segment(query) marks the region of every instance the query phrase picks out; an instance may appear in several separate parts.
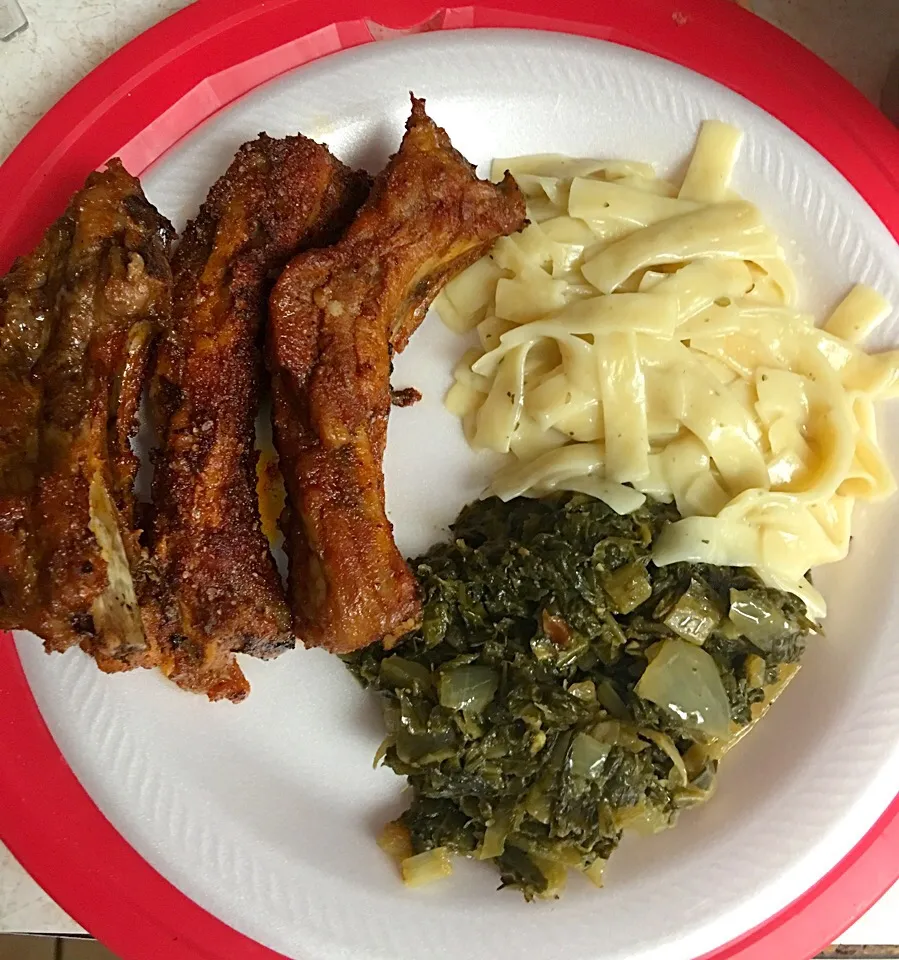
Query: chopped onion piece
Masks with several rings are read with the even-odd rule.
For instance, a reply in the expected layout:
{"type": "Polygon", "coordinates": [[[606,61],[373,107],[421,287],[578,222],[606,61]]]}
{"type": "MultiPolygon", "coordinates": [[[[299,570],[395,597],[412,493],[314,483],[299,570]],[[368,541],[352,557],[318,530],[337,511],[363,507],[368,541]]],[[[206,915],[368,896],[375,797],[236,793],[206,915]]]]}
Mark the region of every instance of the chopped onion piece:
{"type": "Polygon", "coordinates": [[[667,639],[662,645],[657,655],[647,667],[635,688],[637,695],[669,710],[700,733],[711,739],[727,737],[730,724],[730,705],[717,666],[710,655],[693,643],[678,639],[667,639]]]}
{"type": "Polygon", "coordinates": [[[401,867],[403,881],[407,886],[416,887],[430,883],[448,876],[452,874],[452,864],[449,850],[444,847],[438,847],[402,860],[401,867]]]}

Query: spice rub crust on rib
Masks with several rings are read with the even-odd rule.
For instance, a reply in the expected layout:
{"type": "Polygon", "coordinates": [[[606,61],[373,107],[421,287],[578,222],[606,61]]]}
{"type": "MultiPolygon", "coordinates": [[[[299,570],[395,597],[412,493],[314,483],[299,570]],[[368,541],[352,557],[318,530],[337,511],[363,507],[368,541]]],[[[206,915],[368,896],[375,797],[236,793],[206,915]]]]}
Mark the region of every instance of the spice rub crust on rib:
{"type": "Polygon", "coordinates": [[[487,252],[498,237],[520,230],[526,223],[524,200],[510,175],[498,186],[478,179],[471,164],[454,149],[447,134],[426,115],[424,101],[415,99],[400,149],[376,179],[370,197],[342,239],[331,248],[306,252],[289,263],[271,296],[267,356],[272,378],[275,436],[290,505],[284,532],[290,564],[288,588],[295,632],[302,643],[344,653],[404,632],[416,624],[422,610],[415,579],[394,543],[391,524],[386,516],[382,464],[390,402],[390,356],[405,347],[441,287],[453,276],[487,252]]]}
{"type": "Polygon", "coordinates": [[[368,194],[369,178],[344,166],[323,146],[301,136],[273,139],[263,134],[240,148],[226,173],[213,185],[197,218],[188,224],[173,260],[174,284],[173,323],[160,348],[152,397],[163,442],[152,489],[156,513],[152,531],[153,557],[161,577],[154,631],[170,654],[163,669],[177,684],[216,699],[242,700],[250,688],[233,655],[237,651],[268,659],[293,646],[289,609],[261,526],[256,486],[255,422],[260,400],[260,356],[258,345],[272,279],[298,250],[334,241],[368,194]]]}
{"type": "Polygon", "coordinates": [[[140,184],[115,158],[103,171],[93,173],[31,254],[20,259],[0,285],[0,625],[29,629],[43,637],[48,651],[61,651],[78,644],[107,672],[154,665],[159,652],[152,638],[146,635],[137,600],[147,563],[141,543],[133,488],[139,462],[130,448],[153,340],[168,321],[172,286],[167,252],[175,231],[144,197],[140,184]]]}

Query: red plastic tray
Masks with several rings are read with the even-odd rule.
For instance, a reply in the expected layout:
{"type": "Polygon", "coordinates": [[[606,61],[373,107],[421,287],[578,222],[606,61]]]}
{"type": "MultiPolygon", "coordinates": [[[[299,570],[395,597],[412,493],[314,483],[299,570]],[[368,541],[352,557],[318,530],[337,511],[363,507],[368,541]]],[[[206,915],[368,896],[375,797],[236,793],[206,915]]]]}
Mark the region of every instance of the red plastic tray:
{"type": "MultiPolygon", "coordinates": [[[[436,11],[432,0],[201,0],[136,38],[81,81],[35,127],[0,168],[0,196],[5,199],[0,234],[0,274],[16,256],[28,250],[90,172],[115,154],[137,175],[213,113],[259,85],[302,64],[371,41],[386,29],[410,31],[488,27],[523,27],[595,37],[643,50],[683,65],[737,91],[783,122],[820,152],[848,179],[899,241],[899,133],[870,103],[822,62],[779,31],[725,0],[554,0],[549,18],[544,0],[495,0],[436,11]]],[[[73,775],[44,722],[28,686],[10,634],[0,634],[0,837],[47,892],[86,928],[126,960],[275,960],[279,955],[242,935],[183,895],[140,857],[108,822],[73,775]]],[[[700,960],[801,960],[814,954],[856,920],[899,876],[899,797],[851,852],[812,888],[776,916],[700,960]]]]}

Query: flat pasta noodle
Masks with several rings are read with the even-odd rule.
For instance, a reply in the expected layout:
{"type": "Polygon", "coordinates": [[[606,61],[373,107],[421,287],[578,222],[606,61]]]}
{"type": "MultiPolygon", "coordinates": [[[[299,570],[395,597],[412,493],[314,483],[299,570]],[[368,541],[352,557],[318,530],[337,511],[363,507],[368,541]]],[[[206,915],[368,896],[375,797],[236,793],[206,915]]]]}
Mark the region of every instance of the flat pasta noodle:
{"type": "Polygon", "coordinates": [[[636,335],[631,331],[605,335],[599,351],[599,375],[603,414],[606,457],[606,472],[608,479],[618,482],[627,482],[641,479],[649,474],[648,458],[649,448],[645,381],[637,349],[636,335]]]}
{"type": "Polygon", "coordinates": [[[569,477],[543,487],[540,491],[545,493],[566,491],[582,493],[603,501],[618,513],[624,515],[637,509],[645,503],[647,497],[630,486],[610,481],[594,476],[586,477],[569,477]]]}
{"type": "Polygon", "coordinates": [[[566,304],[564,280],[554,279],[539,267],[532,267],[513,278],[502,278],[497,282],[494,310],[497,317],[519,324],[527,323],[563,308],[566,304]]]}
{"type": "Polygon", "coordinates": [[[588,411],[592,411],[595,420],[598,401],[596,396],[586,392],[572,384],[562,365],[540,381],[539,385],[526,392],[525,402],[526,410],[536,423],[544,429],[554,428],[567,419],[584,415],[588,411]]]}
{"type": "Polygon", "coordinates": [[[694,358],[703,365],[721,384],[726,385],[733,383],[738,379],[738,375],[725,363],[709,353],[705,353],[694,350],[694,358]]]}
{"type": "Polygon", "coordinates": [[[479,347],[465,352],[445,401],[472,445],[509,454],[509,464],[495,475],[489,491],[505,500],[565,490],[596,497],[620,513],[635,509],[648,497],[675,502],[682,519],[668,526],[654,546],[655,563],[696,562],[753,567],[768,586],[798,595],[814,619],[827,613],[823,598],[804,575],[811,566],[838,561],[847,554],[855,502],[880,500],[894,493],[897,484],[877,439],[876,412],[878,401],[899,395],[899,349],[869,355],[860,344],[889,316],[891,306],[878,292],[860,285],[853,287],[821,327],[797,306],[797,282],[777,239],[757,208],[736,196],[730,187],[743,134],[718,120],[704,121],[682,184],[662,179],[648,164],[539,155],[495,162],[494,177],[509,168],[521,180],[533,223],[518,234],[498,240],[490,254],[449,284],[436,305],[455,331],[476,331],[479,347]]]}
{"type": "Polygon", "coordinates": [[[654,544],[653,560],[659,567],[678,562],[689,562],[752,567],[761,565],[761,541],[760,532],[756,526],[719,515],[714,517],[700,516],[689,517],[670,525],[664,529],[654,544]]]}
{"type": "Polygon", "coordinates": [[[516,177],[516,181],[526,198],[544,198],[554,205],[563,208],[567,205],[568,199],[569,184],[567,180],[559,177],[524,173],[518,173],[516,177]]]}
{"type": "Polygon", "coordinates": [[[558,418],[555,425],[556,429],[566,437],[579,442],[591,442],[604,439],[604,420],[602,414],[602,407],[595,398],[591,398],[589,402],[583,404],[580,410],[565,412],[563,416],[558,418]]]}
{"type": "Polygon", "coordinates": [[[584,220],[565,215],[560,215],[556,217],[546,221],[540,225],[546,236],[560,243],[571,245],[580,245],[583,249],[595,243],[595,237],[593,232],[584,220]]]}
{"type": "Polygon", "coordinates": [[[721,301],[731,301],[741,297],[749,291],[753,283],[748,265],[742,260],[695,260],[672,274],[657,274],[658,279],[648,288],[655,294],[677,297],[678,324],[682,324],[721,301]]]}
{"type": "Polygon", "coordinates": [[[676,439],[665,447],[661,454],[664,473],[680,514],[684,517],[696,515],[716,515],[726,504],[730,498],[712,473],[712,461],[707,449],[695,436],[688,434],[676,439]]]}
{"type": "Polygon", "coordinates": [[[444,405],[448,411],[461,418],[471,413],[476,413],[485,400],[485,394],[473,388],[464,382],[457,380],[450,388],[445,398],[444,405]]]}
{"type": "Polygon", "coordinates": [[[587,391],[595,389],[596,379],[596,372],[595,349],[588,343],[579,337],[569,334],[562,334],[553,337],[558,347],[562,357],[562,366],[569,381],[574,387],[587,391]]]}
{"type": "Polygon", "coordinates": [[[491,488],[492,493],[505,501],[521,495],[536,487],[544,487],[558,481],[572,477],[583,477],[597,475],[604,476],[605,466],[605,446],[598,443],[568,445],[548,452],[530,462],[512,464],[495,475],[491,488]]]}
{"type": "Polygon", "coordinates": [[[701,207],[691,212],[659,222],[630,234],[610,245],[585,263],[582,269],[584,277],[604,294],[611,294],[636,271],[657,265],[678,263],[701,258],[756,260],[780,255],[776,237],[766,226],[759,210],[751,204],[739,201],[701,207]]]}
{"type": "Polygon", "coordinates": [[[733,171],[737,161],[743,137],[742,131],[718,120],[706,120],[701,125],[693,153],[678,195],[678,199],[703,203],[719,203],[727,198],[733,171]]]}
{"type": "Polygon", "coordinates": [[[677,302],[675,298],[658,295],[650,300],[640,294],[622,294],[615,297],[597,297],[567,305],[549,317],[514,327],[501,335],[499,345],[478,359],[472,368],[479,374],[489,376],[495,371],[505,354],[517,346],[543,338],[551,338],[563,343],[571,343],[571,337],[603,337],[611,334],[628,332],[653,335],[664,339],[673,335],[677,317],[677,302]]]}
{"type": "Polygon", "coordinates": [[[750,335],[736,333],[723,337],[691,337],[690,342],[690,350],[694,355],[713,359],[731,371],[734,377],[731,381],[720,381],[726,383],[754,377],[757,369],[777,366],[779,362],[777,355],[766,342],[750,335]]]}
{"type": "Polygon", "coordinates": [[[490,257],[482,257],[446,285],[441,295],[452,304],[458,314],[470,323],[479,313],[485,310],[494,297],[497,283],[503,272],[490,257]]]}
{"type": "Polygon", "coordinates": [[[899,351],[892,350],[872,355],[859,353],[852,357],[841,371],[841,378],[844,388],[851,393],[865,393],[880,399],[894,398],[899,396],[899,351]]]}
{"type": "Polygon", "coordinates": [[[773,367],[759,367],[755,372],[755,386],[758,399],[755,405],[755,409],[763,425],[767,427],[782,417],[786,417],[800,427],[805,427],[809,415],[811,404],[809,395],[814,385],[809,379],[791,371],[773,367]]]}
{"type": "Polygon", "coordinates": [[[478,337],[483,351],[488,352],[498,346],[502,335],[516,326],[513,322],[498,317],[494,314],[488,314],[477,326],[478,337]]]}
{"type": "Polygon", "coordinates": [[[760,299],[767,299],[773,302],[780,302],[791,307],[797,303],[798,290],[795,276],[782,257],[782,253],[779,249],[777,255],[762,255],[755,257],[748,257],[749,265],[757,268],[758,276],[754,284],[766,292],[760,299]]]}
{"type": "Polygon", "coordinates": [[[511,158],[496,158],[491,165],[491,179],[497,182],[501,181],[507,170],[515,176],[528,175],[557,177],[570,180],[576,177],[593,176],[599,175],[606,179],[617,179],[627,176],[635,176],[652,180],[655,176],[653,165],[637,161],[621,160],[600,160],[571,158],[560,154],[538,154],[511,158]]]}
{"type": "Polygon", "coordinates": [[[648,459],[649,472],[645,477],[632,483],[634,489],[661,502],[670,503],[674,498],[665,466],[662,452],[650,452],[648,459]]]}
{"type": "Polygon", "coordinates": [[[885,298],[872,288],[856,284],[834,310],[824,325],[824,329],[830,334],[853,343],[860,343],[890,315],[893,306],[885,298]]]}
{"type": "Polygon", "coordinates": [[[593,251],[594,254],[614,242],[638,232],[634,226],[626,221],[609,218],[593,219],[584,221],[591,231],[596,242],[597,249],[593,251]]]}
{"type": "Polygon", "coordinates": [[[566,263],[568,255],[566,245],[550,237],[542,224],[532,223],[519,233],[510,237],[510,242],[518,247],[522,253],[526,261],[533,265],[542,267],[548,264],[566,263]]]}
{"type": "Polygon", "coordinates": [[[565,445],[569,439],[564,435],[551,427],[547,428],[536,422],[525,410],[522,414],[510,440],[510,452],[520,461],[531,461],[544,454],[565,445]]]}
{"type": "Polygon", "coordinates": [[[628,186],[640,191],[654,194],[665,197],[676,198],[678,193],[678,187],[672,181],[657,177],[650,177],[640,174],[626,174],[616,177],[606,177],[606,179],[612,179],[623,186],[628,186]]]}
{"type": "Polygon", "coordinates": [[[494,378],[490,391],[477,412],[477,426],[474,444],[478,448],[494,450],[501,453],[509,452],[512,435],[521,416],[524,400],[524,373],[529,344],[525,344],[516,347],[504,357],[494,378]]]}
{"type": "MultiPolygon", "coordinates": [[[[715,302],[707,308],[702,309],[677,327],[677,337],[682,340],[692,340],[697,337],[708,338],[736,335],[754,338],[765,344],[771,344],[782,339],[783,335],[794,336],[803,327],[814,329],[812,317],[780,304],[774,305],[739,299],[728,301],[715,302]]],[[[660,283],[656,290],[662,288],[660,283]]]]}
{"type": "Polygon", "coordinates": [[[671,198],[642,190],[630,185],[624,185],[619,181],[606,181],[584,178],[576,178],[572,181],[568,197],[568,215],[588,221],[596,221],[608,219],[630,224],[636,227],[644,227],[699,209],[700,204],[682,199],[671,198]]]}
{"type": "Polygon", "coordinates": [[[837,488],[837,493],[857,499],[874,500],[883,499],[895,492],[896,484],[884,460],[868,441],[863,440],[857,449],[850,469],[837,488]]]}
{"type": "Polygon", "coordinates": [[[476,348],[472,347],[464,353],[454,369],[454,380],[482,394],[489,394],[491,387],[491,379],[474,371],[473,367],[479,360],[483,353],[476,348]]]}
{"type": "Polygon", "coordinates": [[[467,333],[476,326],[477,322],[476,318],[463,316],[444,295],[442,290],[435,299],[434,306],[444,325],[453,332],[461,334],[467,333]]]}
{"type": "MultiPolygon", "coordinates": [[[[772,276],[772,272],[777,272],[777,268],[772,268],[772,261],[766,261],[766,266],[770,269],[764,269],[755,262],[746,262],[753,279],[752,286],[745,296],[746,299],[768,304],[782,303],[786,302],[784,277],[779,277],[780,282],[772,276]]],[[[794,278],[792,282],[793,299],[789,302],[792,306],[795,302],[796,287],[794,278]]],[[[792,286],[787,282],[786,287],[792,286]]]]}
{"type": "Polygon", "coordinates": [[[684,383],[686,398],[682,422],[686,428],[703,442],[728,489],[741,490],[767,486],[768,481],[766,465],[758,445],[757,426],[739,402],[723,387],[697,366],[695,374],[688,376],[684,383]]]}
{"type": "Polygon", "coordinates": [[[534,197],[526,203],[526,211],[527,219],[532,223],[541,223],[553,219],[565,211],[547,199],[540,197],[534,197]]]}

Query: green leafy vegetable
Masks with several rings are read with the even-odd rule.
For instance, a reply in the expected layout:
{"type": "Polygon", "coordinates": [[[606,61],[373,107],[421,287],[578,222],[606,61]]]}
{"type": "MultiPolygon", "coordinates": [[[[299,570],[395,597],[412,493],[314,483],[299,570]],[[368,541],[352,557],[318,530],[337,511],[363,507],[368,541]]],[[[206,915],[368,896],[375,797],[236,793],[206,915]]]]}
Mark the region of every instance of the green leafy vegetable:
{"type": "Polygon", "coordinates": [[[419,663],[396,656],[391,656],[381,660],[379,682],[385,688],[393,687],[394,689],[420,693],[426,691],[431,685],[431,676],[428,668],[419,663]]]}
{"type": "Polygon", "coordinates": [[[650,561],[652,539],[679,515],[672,506],[652,503],[621,517],[603,503],[578,493],[540,499],[485,500],[465,508],[453,528],[453,537],[413,563],[425,598],[423,625],[387,651],[377,644],[344,659],[357,678],[383,696],[388,736],[382,748],[385,763],[410,781],[413,802],[392,829],[414,855],[439,850],[434,873],[442,875],[447,852],[494,862],[505,886],[519,888],[526,898],[557,896],[571,867],[601,885],[603,868],[626,828],[647,834],[674,825],[681,810],[706,801],[714,791],[718,756],[759,714],[771,684],[782,684],[813,628],[799,599],[765,588],[754,574],[744,569],[685,564],[657,568],[650,561]]]}

